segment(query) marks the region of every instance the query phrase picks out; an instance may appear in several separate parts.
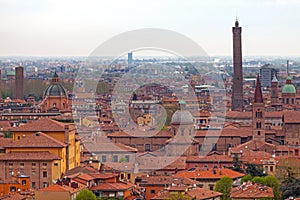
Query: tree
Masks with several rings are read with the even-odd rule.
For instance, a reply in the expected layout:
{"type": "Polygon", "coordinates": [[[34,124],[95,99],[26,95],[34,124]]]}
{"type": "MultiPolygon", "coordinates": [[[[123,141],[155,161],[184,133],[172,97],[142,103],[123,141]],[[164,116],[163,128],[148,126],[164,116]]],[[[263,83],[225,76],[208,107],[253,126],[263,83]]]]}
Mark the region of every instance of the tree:
{"type": "Polygon", "coordinates": [[[231,189],[233,184],[233,180],[229,177],[227,176],[225,176],[222,178],[218,181],[217,181],[214,189],[215,191],[223,193],[223,197],[222,195],[221,200],[229,200],[230,198],[231,189]]]}
{"type": "Polygon", "coordinates": [[[252,177],[259,176],[263,176],[266,174],[264,174],[262,166],[255,164],[251,163],[247,163],[246,166],[246,173],[251,175],[252,177]]]}
{"type": "Polygon", "coordinates": [[[76,197],[75,200],[97,200],[97,199],[94,193],[93,192],[86,189],[84,189],[80,191],[76,197]]]}
{"type": "Polygon", "coordinates": [[[253,177],[252,178],[251,174],[248,174],[241,179],[241,183],[249,181],[252,181],[253,177]]]}
{"type": "Polygon", "coordinates": [[[280,191],[282,192],[282,199],[285,199],[291,196],[292,197],[299,197],[300,195],[300,179],[296,179],[293,174],[290,168],[288,168],[287,171],[287,177],[282,183],[280,187],[280,191]]]}
{"type": "Polygon", "coordinates": [[[266,176],[262,178],[265,180],[263,180],[264,184],[272,188],[273,190],[274,199],[277,200],[281,199],[280,198],[280,194],[279,185],[280,187],[278,179],[274,176],[266,176]]]}
{"type": "Polygon", "coordinates": [[[233,161],[233,165],[232,169],[235,171],[239,172],[243,172],[243,169],[241,168],[242,164],[242,162],[243,161],[239,160],[239,158],[237,154],[234,154],[233,161]]]}
{"type": "Polygon", "coordinates": [[[5,138],[12,138],[12,132],[9,130],[3,132],[5,138]]]}

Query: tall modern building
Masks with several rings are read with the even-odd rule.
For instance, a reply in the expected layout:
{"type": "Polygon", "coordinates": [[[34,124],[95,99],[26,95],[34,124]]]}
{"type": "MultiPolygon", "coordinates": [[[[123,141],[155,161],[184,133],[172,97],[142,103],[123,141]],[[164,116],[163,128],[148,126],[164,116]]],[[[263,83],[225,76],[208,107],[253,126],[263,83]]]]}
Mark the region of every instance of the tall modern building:
{"type": "Polygon", "coordinates": [[[237,21],[236,19],[235,26],[236,27],[232,27],[233,37],[233,63],[234,71],[232,97],[232,110],[238,111],[242,111],[243,109],[243,79],[242,58],[242,48],[241,35],[242,29],[239,25],[238,19],[237,21]]]}
{"type": "Polygon", "coordinates": [[[22,67],[16,67],[15,70],[15,98],[18,99],[23,99],[24,97],[24,68],[22,67]]]}
{"type": "Polygon", "coordinates": [[[128,65],[132,64],[133,59],[132,52],[129,52],[128,55],[128,65]]]}
{"type": "Polygon", "coordinates": [[[277,70],[273,68],[272,67],[270,64],[265,64],[267,65],[263,65],[260,70],[260,75],[261,87],[269,87],[267,88],[271,87],[272,80],[274,76],[277,76],[277,70]]]}

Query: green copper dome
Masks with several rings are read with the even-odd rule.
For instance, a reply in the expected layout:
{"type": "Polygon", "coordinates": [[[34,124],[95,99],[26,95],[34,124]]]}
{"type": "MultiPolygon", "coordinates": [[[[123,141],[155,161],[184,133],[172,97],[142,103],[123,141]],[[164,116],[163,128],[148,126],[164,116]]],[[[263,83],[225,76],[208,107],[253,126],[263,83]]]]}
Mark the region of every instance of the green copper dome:
{"type": "Polygon", "coordinates": [[[282,90],[282,93],[296,93],[296,89],[295,89],[294,85],[290,84],[288,84],[284,86],[282,90]]]}
{"type": "Polygon", "coordinates": [[[282,90],[282,93],[296,93],[296,91],[295,87],[292,83],[292,79],[289,75],[286,80],[286,84],[284,86],[282,90]]]}

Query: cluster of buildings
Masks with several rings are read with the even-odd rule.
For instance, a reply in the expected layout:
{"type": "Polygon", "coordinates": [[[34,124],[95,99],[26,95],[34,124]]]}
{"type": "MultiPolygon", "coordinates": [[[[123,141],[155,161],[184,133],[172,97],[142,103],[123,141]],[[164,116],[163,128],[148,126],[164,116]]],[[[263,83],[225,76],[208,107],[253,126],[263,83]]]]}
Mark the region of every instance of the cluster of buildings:
{"type": "MultiPolygon", "coordinates": [[[[79,192],[86,189],[90,190],[98,197],[112,197],[124,199],[134,199],[159,200],[177,198],[182,195],[190,199],[220,199],[223,194],[213,191],[217,181],[226,176],[234,180],[234,186],[231,192],[231,199],[274,198],[272,188],[251,182],[241,184],[240,180],[245,174],[232,170],[234,157],[242,162],[241,168],[245,169],[247,164],[254,164],[263,168],[265,174],[283,176],[290,163],[295,163],[296,176],[300,177],[300,129],[299,94],[290,76],[286,76],[286,82],[281,88],[275,71],[263,69],[253,85],[247,83],[243,80],[241,30],[237,20],[233,30],[233,62],[234,74],[233,81],[225,80],[225,89],[221,89],[205,82],[205,76],[190,75],[190,85],[171,90],[161,84],[145,85],[133,94],[129,101],[114,99],[110,87],[107,94],[91,94],[85,90],[85,83],[81,81],[77,82],[77,91],[69,92],[61,83],[57,73],[55,72],[40,101],[30,98],[24,99],[24,67],[17,67],[14,76],[11,80],[15,83],[15,98],[6,98],[1,101],[0,124],[1,133],[0,140],[0,199],[16,198],[21,199],[75,199],[79,192]],[[158,124],[163,113],[166,119],[165,124],[158,124]],[[224,101],[225,113],[219,105],[224,101]],[[272,76],[271,81],[264,76],[272,76]],[[177,97],[180,92],[182,98],[177,97]]],[[[132,53],[129,53],[128,65],[133,66],[132,53]]],[[[113,77],[108,85],[113,85],[118,80],[113,77]]]]}

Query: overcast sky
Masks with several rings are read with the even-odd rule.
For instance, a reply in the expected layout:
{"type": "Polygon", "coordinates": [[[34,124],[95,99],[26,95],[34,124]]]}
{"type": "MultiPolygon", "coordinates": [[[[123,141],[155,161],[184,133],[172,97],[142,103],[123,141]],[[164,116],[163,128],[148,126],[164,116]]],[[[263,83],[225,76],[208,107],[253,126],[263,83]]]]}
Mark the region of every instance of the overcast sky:
{"type": "Polygon", "coordinates": [[[178,0],[99,0],[71,1],[51,0],[47,1],[39,0],[0,0],[0,14],[1,24],[0,39],[0,56],[88,56],[98,45],[112,37],[123,32],[141,28],[158,28],[169,29],[184,34],[196,42],[210,55],[232,55],[232,34],[231,29],[237,16],[243,29],[243,55],[248,56],[273,56],[300,56],[300,0],[178,0]]]}

